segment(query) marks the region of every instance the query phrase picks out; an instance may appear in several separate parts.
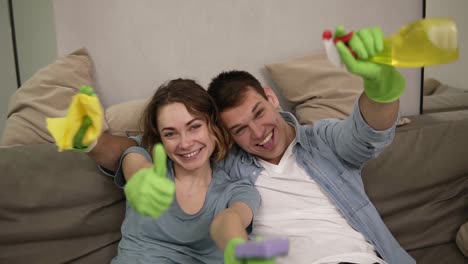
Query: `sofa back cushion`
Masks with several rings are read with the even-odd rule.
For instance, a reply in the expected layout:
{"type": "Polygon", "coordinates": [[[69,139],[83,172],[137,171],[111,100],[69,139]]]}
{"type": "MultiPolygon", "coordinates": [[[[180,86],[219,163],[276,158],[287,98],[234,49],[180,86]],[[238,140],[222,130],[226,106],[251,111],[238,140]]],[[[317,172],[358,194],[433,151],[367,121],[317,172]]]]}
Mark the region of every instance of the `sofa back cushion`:
{"type": "Polygon", "coordinates": [[[334,118],[343,119],[350,115],[352,111],[354,103],[363,91],[363,84],[361,78],[342,69],[338,68],[332,64],[324,53],[317,53],[295,58],[286,61],[273,63],[266,65],[268,71],[277,88],[287,100],[301,124],[310,124],[317,120],[325,118],[334,118]]]}
{"type": "MultiPolygon", "coordinates": [[[[92,75],[93,71],[93,66],[91,58],[85,49],[79,49],[65,56],[57,58],[56,61],[44,67],[37,72],[28,80],[10,97],[6,124],[0,144],[4,146],[36,144],[54,142],[53,138],[46,127],[46,117],[61,117],[65,116],[74,95],[77,95],[80,85],[94,86],[92,75]]],[[[103,122],[103,130],[107,130],[107,123],[103,122]]]]}

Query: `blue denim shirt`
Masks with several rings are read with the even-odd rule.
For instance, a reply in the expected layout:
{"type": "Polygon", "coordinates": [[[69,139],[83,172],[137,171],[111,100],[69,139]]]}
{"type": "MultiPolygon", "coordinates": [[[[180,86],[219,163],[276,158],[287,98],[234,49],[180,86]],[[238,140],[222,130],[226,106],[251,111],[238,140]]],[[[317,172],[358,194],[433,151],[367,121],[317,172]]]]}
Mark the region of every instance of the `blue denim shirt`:
{"type": "MultiPolygon", "coordinates": [[[[384,131],[377,131],[371,128],[362,118],[358,104],[356,103],[352,114],[346,120],[326,119],[315,122],[313,126],[307,125],[300,125],[297,120],[291,113],[281,112],[282,117],[295,128],[296,135],[293,144],[293,152],[300,166],[308,173],[311,178],[325,190],[351,226],[365,236],[369,243],[373,245],[381,257],[389,263],[399,264],[416,263],[414,259],[401,247],[386,226],[366,194],[360,173],[364,162],[375,157],[387,146],[392,142],[395,132],[396,123],[392,128],[384,131]]],[[[247,153],[236,146],[222,164],[231,176],[240,177],[250,176],[254,184],[258,176],[263,169],[254,156],[247,153]]]]}

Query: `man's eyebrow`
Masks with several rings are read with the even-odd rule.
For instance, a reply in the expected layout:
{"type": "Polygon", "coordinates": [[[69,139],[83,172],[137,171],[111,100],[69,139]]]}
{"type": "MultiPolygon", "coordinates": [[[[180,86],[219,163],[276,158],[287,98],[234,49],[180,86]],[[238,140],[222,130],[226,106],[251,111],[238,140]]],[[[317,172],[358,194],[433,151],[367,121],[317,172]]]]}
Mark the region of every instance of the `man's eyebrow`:
{"type": "Polygon", "coordinates": [[[234,132],[232,131],[242,126],[244,125],[238,124],[237,124],[228,129],[230,132],[234,132]]]}
{"type": "Polygon", "coordinates": [[[252,107],[252,112],[255,112],[258,107],[260,106],[261,102],[257,102],[253,108],[252,107]]]}
{"type": "MultiPolygon", "coordinates": [[[[227,129],[230,131],[237,129],[239,127],[245,126],[241,124],[237,124],[227,129]]],[[[257,108],[260,106],[261,102],[257,102],[254,106],[251,111],[252,113],[256,112],[257,108]]]]}

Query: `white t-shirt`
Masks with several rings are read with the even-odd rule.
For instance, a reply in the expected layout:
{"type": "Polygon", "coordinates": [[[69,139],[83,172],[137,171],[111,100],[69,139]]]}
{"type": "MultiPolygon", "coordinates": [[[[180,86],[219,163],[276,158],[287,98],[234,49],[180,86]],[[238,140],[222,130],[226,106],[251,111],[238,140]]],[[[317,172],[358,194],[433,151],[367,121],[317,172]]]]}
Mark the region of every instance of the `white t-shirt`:
{"type": "Polygon", "coordinates": [[[276,264],[291,263],[299,264],[351,262],[363,264],[370,263],[385,263],[382,259],[378,258],[372,245],[368,243],[363,235],[352,228],[336,207],[322,190],[320,186],[298,165],[295,157],[292,153],[292,143],[286,151],[278,165],[271,164],[258,158],[258,162],[266,169],[259,176],[255,184],[262,198],[262,204],[253,222],[253,236],[265,238],[288,237],[290,245],[289,256],[277,258],[276,264]]]}

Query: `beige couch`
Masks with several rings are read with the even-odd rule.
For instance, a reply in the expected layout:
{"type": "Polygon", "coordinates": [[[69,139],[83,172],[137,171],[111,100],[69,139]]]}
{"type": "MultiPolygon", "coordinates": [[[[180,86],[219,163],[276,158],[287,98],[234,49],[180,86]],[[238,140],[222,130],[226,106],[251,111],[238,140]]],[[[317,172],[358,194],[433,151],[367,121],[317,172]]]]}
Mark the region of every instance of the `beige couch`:
{"type": "MultiPolygon", "coordinates": [[[[363,170],[363,175],[366,191],[391,231],[403,247],[420,263],[468,263],[468,259],[464,257],[455,243],[455,237],[461,225],[468,221],[468,110],[448,112],[433,113],[411,118],[412,123],[398,128],[394,142],[378,158],[367,163],[363,170]]],[[[468,245],[464,244],[465,252],[468,245]]],[[[465,230],[464,236],[468,235],[465,230]]]]}
{"type": "MultiPolygon", "coordinates": [[[[94,163],[85,154],[69,152],[58,153],[54,144],[43,144],[0,148],[0,167],[2,171],[2,181],[0,193],[0,263],[107,263],[116,253],[116,247],[120,237],[120,227],[124,212],[124,197],[122,192],[114,186],[112,181],[98,172],[94,163]]],[[[468,263],[455,244],[455,236],[461,225],[468,220],[468,110],[424,115],[414,119],[411,124],[398,128],[394,143],[378,158],[369,162],[364,168],[363,174],[366,190],[392,232],[405,249],[421,263],[468,263]]]]}
{"type": "MultiPolygon", "coordinates": [[[[43,117],[64,115],[67,106],[78,85],[86,81],[92,85],[91,70],[86,52],[80,51],[58,60],[62,68],[45,68],[22,87],[11,99],[9,117],[2,141],[4,147],[0,147],[0,168],[2,173],[0,189],[0,263],[108,263],[115,254],[120,235],[120,227],[124,214],[124,196],[121,190],[115,187],[111,179],[99,173],[94,162],[82,153],[67,152],[59,153],[45,129],[43,117]],[[52,110],[54,100],[64,101],[52,110]]],[[[433,113],[410,118],[411,123],[398,127],[394,142],[377,158],[367,163],[362,171],[366,190],[388,226],[402,246],[421,263],[468,263],[455,242],[457,231],[468,219],[468,109],[457,111],[433,113]]],[[[306,90],[298,92],[295,81],[300,80],[301,76],[295,76],[288,82],[281,78],[281,74],[287,74],[294,62],[267,65],[270,73],[301,122],[308,123],[325,116],[344,117],[350,110],[361,83],[353,77],[341,72],[333,72],[320,60],[313,56],[308,59],[303,71],[311,80],[299,82],[306,90]],[[348,87],[345,91],[331,89],[336,84],[348,87]],[[308,97],[305,93],[309,90],[314,92],[308,97]]],[[[137,133],[138,125],[135,116],[145,104],[143,100],[114,106],[105,110],[106,127],[111,134],[137,133]],[[133,109],[133,117],[128,115],[128,109],[133,109]]],[[[296,75],[299,70],[292,67],[296,75]]]]}

